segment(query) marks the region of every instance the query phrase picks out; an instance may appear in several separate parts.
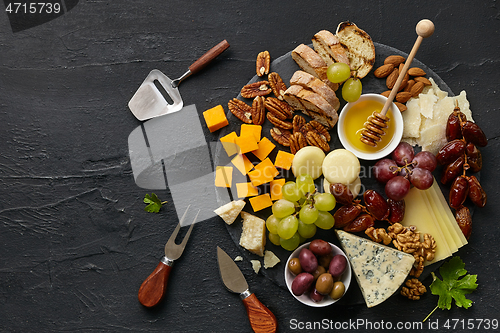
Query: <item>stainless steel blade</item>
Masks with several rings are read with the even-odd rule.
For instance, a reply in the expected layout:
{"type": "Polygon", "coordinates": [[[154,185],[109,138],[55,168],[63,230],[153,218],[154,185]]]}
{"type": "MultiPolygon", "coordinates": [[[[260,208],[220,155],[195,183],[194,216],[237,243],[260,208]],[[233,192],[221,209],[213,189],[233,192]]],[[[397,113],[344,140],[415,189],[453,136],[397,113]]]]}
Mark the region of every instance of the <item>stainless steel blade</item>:
{"type": "Polygon", "coordinates": [[[223,282],[226,287],[232,292],[240,294],[248,290],[248,285],[242,273],[236,264],[230,256],[224,251],[219,247],[217,247],[217,255],[219,267],[220,274],[223,282]]]}

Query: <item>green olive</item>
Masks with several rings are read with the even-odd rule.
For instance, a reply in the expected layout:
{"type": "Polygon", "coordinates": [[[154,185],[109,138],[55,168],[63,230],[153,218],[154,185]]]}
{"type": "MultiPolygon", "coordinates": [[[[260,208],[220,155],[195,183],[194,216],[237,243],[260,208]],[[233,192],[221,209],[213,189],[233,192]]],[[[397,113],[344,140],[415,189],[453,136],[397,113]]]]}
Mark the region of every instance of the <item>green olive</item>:
{"type": "Polygon", "coordinates": [[[317,280],[320,275],[326,272],[326,269],[322,266],[318,266],[317,269],[311,274],[313,275],[315,280],[317,280]]]}
{"type": "Polygon", "coordinates": [[[288,266],[288,268],[292,274],[297,275],[301,273],[302,272],[302,268],[301,266],[298,258],[293,258],[289,261],[288,266]]]}
{"type": "Polygon", "coordinates": [[[340,299],[343,295],[345,291],[345,287],[343,283],[340,281],[338,281],[333,284],[333,288],[329,294],[331,298],[335,300],[340,299]]]}
{"type": "Polygon", "coordinates": [[[334,284],[332,275],[329,273],[322,273],[318,278],[315,285],[316,289],[320,294],[325,295],[329,294],[332,291],[334,284]]]}

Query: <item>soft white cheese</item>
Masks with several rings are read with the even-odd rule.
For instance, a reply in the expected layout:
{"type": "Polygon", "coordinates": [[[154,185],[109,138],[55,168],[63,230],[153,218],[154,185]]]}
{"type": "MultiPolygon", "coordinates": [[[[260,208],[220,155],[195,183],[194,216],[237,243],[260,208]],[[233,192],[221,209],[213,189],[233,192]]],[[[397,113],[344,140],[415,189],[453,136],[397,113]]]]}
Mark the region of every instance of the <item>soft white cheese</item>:
{"type": "Polygon", "coordinates": [[[405,280],[411,269],[415,260],[412,255],[397,250],[340,230],[336,230],[337,236],[349,260],[355,276],[366,303],[368,307],[373,307],[383,302],[396,292],[405,280]]]}

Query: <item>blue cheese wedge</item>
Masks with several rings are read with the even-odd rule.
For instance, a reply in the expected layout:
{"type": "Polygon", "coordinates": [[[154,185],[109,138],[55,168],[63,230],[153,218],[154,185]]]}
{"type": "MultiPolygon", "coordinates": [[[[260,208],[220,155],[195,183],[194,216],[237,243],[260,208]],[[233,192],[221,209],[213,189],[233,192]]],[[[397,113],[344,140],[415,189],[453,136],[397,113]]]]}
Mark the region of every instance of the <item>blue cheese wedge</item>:
{"type": "Polygon", "coordinates": [[[414,257],[411,255],[340,230],[336,230],[337,236],[350,262],[355,276],[366,303],[369,308],[378,305],[390,297],[402,285],[409,273],[415,261],[414,257]]]}
{"type": "Polygon", "coordinates": [[[265,245],[266,241],[266,228],[265,221],[258,217],[243,211],[242,210],[241,215],[243,219],[242,232],[240,238],[240,245],[249,251],[262,257],[264,256],[265,245]]]}
{"type": "Polygon", "coordinates": [[[237,200],[230,202],[214,210],[214,212],[218,215],[229,225],[233,223],[236,219],[244,207],[245,205],[245,201],[243,200],[237,200]]]}

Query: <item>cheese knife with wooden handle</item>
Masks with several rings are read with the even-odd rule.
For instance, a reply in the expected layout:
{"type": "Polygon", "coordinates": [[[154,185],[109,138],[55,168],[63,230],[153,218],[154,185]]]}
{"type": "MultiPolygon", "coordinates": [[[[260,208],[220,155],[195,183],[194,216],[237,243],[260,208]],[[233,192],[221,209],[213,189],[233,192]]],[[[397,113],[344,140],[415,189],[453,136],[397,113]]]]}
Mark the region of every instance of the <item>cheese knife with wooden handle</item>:
{"type": "Polygon", "coordinates": [[[248,285],[242,273],[236,264],[228,254],[219,247],[217,247],[217,255],[220,273],[223,283],[229,291],[239,294],[246,308],[249,320],[252,328],[256,333],[271,332],[276,332],[278,326],[276,318],[272,312],[264,305],[259,301],[255,295],[249,291],[248,285]]]}

